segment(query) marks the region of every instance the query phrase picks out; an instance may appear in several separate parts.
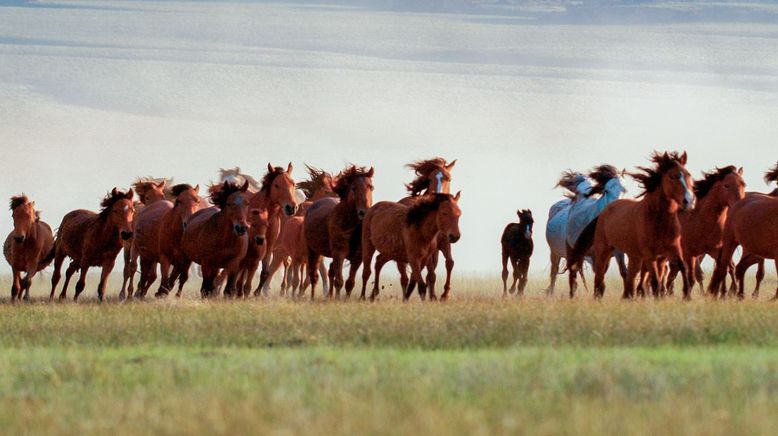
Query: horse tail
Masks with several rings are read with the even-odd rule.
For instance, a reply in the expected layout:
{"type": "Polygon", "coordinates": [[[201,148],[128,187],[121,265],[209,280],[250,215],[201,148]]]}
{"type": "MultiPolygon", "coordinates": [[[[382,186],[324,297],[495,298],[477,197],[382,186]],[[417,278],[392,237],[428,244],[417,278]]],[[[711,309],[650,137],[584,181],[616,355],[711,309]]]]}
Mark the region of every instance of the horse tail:
{"type": "Polygon", "coordinates": [[[591,249],[594,243],[594,239],[598,222],[598,218],[595,218],[583,231],[572,248],[568,244],[567,268],[576,273],[578,270],[578,265],[582,264],[583,261],[587,254],[591,249]]]}
{"type": "Polygon", "coordinates": [[[48,266],[54,259],[56,254],[56,240],[55,243],[53,243],[51,248],[44,258],[42,260],[40,264],[48,266]]]}

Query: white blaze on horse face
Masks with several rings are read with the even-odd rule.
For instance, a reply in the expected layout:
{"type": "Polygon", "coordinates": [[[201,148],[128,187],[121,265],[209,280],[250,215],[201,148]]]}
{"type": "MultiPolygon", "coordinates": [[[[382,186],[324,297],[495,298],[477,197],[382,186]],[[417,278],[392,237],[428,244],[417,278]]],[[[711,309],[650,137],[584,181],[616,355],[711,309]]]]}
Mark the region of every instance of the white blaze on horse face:
{"type": "Polygon", "coordinates": [[[524,233],[525,239],[531,239],[532,235],[532,231],[529,225],[528,224],[525,228],[525,232],[524,233]]]}
{"type": "Polygon", "coordinates": [[[240,195],[235,198],[234,204],[238,206],[242,205],[244,203],[244,199],[243,196],[240,195]]]}
{"type": "Polygon", "coordinates": [[[679,178],[684,189],[684,209],[689,210],[693,208],[695,200],[694,194],[690,190],[685,177],[685,173],[681,172],[679,178]]]}
{"type": "Polygon", "coordinates": [[[123,208],[123,211],[126,212],[129,210],[129,206],[127,205],[126,204],[123,208]]]}
{"type": "Polygon", "coordinates": [[[443,177],[444,177],[442,172],[438,172],[435,177],[436,177],[437,181],[437,193],[443,193],[443,177]]]}

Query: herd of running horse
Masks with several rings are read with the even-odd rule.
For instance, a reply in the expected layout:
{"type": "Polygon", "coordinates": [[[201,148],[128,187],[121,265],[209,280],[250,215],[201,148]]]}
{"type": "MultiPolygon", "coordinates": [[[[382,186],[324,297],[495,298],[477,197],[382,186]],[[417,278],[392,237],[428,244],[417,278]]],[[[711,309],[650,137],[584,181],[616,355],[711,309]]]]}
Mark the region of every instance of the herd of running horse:
{"type": "MultiPolygon", "coordinates": [[[[421,298],[435,299],[436,269],[440,253],[444,255],[446,274],[442,300],[448,299],[454,263],[451,246],[459,240],[460,194],[450,194],[451,172],[457,162],[436,158],[408,164],[417,177],[406,186],[409,195],[397,202],[372,202],[374,168],[350,166],[335,175],[307,165],[308,179],[295,184],[291,162],[286,168],[268,165],[267,172],[259,181],[235,169],[221,170],[220,181],[201,193],[200,185],[174,184],[168,179],[139,178],[127,192],[115,188],[102,200],[100,212],[78,209],[64,216],[56,234],[40,217],[33,202],[21,194],[10,201],[14,226],[4,245],[4,253],[13,270],[12,299],[28,298],[32,278],[54,261],[50,298],[54,299],[65,258],[71,258],[59,297],[64,300],[72,276],[79,271],[74,299],[84,291],[89,267],[101,267],[97,296],[103,301],[108,279],[120,251],[124,250],[124,280],[119,298],[143,298],[160,275],[156,297],[165,297],[175,289],[180,297],[193,263],[198,265],[202,276],[201,297],[208,298],[221,294],[236,298],[267,294],[273,275],[283,267],[280,294],[300,297],[308,291],[313,299],[320,279],[325,294],[332,298],[349,297],[356,285],[357,271],[362,267],[361,299],[375,299],[380,291],[380,271],[389,260],[397,264],[404,299],[408,299],[417,287],[421,298]],[[373,266],[376,272],[370,296],[365,295],[373,266]],[[259,283],[254,289],[253,280],[261,264],[259,283]],[[348,277],[344,280],[344,261],[349,261],[348,277]],[[133,278],[140,266],[137,289],[133,278]],[[328,269],[321,260],[331,258],[328,269]]],[[[573,298],[586,261],[594,268],[594,297],[601,298],[605,291],[605,275],[613,257],[623,278],[623,297],[670,295],[676,274],[681,273],[684,298],[690,298],[695,283],[703,284],[700,263],[707,254],[717,261],[707,292],[714,296],[726,296],[725,277],[730,273],[736,296],[744,297],[743,278],[748,266],[759,264],[757,291],[764,272],[764,259],[775,259],[778,268],[778,189],[769,194],[746,193],[741,169],[731,166],[716,168],[695,182],[686,168],[687,153],[653,153],[651,165],[629,174],[643,187],[636,199],[621,199],[626,191],[621,181],[627,173],[607,164],[596,167],[588,174],[565,171],[557,185],[566,191],[566,197],[551,207],[545,235],[551,250],[551,282],[547,292],[552,295],[563,258],[573,298]],[[738,246],[743,247],[740,262],[734,266],[733,255],[738,246]]],[[[501,238],[504,294],[525,291],[532,248],[532,211],[518,210],[519,221],[506,226],[501,238]],[[508,263],[513,267],[513,282],[508,289],[508,263]]],[[[778,165],[764,176],[768,183],[778,181],[778,165]]]]}

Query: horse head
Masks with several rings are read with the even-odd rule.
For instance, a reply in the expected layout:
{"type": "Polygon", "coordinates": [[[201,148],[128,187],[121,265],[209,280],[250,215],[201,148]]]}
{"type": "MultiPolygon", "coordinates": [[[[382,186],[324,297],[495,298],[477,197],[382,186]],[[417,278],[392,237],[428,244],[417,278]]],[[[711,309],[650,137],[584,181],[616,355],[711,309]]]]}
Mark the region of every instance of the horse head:
{"type": "Polygon", "coordinates": [[[527,209],[517,210],[517,214],[519,218],[519,225],[524,234],[525,239],[529,240],[532,238],[534,223],[534,219],[531,210],[527,209]]]}
{"type": "Polygon", "coordinates": [[[297,210],[298,206],[295,183],[291,176],[294,167],[290,161],[286,170],[280,167],[273,167],[269,162],[267,167],[268,171],[262,181],[262,186],[261,190],[267,193],[268,197],[272,203],[280,205],[285,215],[289,216],[293,216],[297,210]]]}
{"type": "Polygon", "coordinates": [[[269,227],[268,210],[266,209],[252,208],[249,212],[249,224],[252,229],[253,238],[256,245],[261,246],[265,244],[268,229],[269,227]]]}
{"type": "Polygon", "coordinates": [[[101,217],[109,222],[113,227],[118,228],[121,238],[126,241],[132,238],[133,234],[133,225],[135,209],[133,201],[134,193],[133,189],[129,189],[127,192],[123,192],[114,187],[113,190],[105,197],[101,203],[102,209],[100,213],[101,217]]]}
{"type": "Polygon", "coordinates": [[[10,204],[10,208],[12,212],[13,224],[14,227],[12,235],[15,242],[20,244],[24,242],[32,230],[32,227],[38,218],[35,209],[35,202],[30,202],[26,196],[22,194],[11,198],[10,204]]]}
{"type": "Polygon", "coordinates": [[[368,210],[372,205],[372,196],[374,188],[372,181],[374,174],[374,169],[372,166],[368,171],[363,167],[357,167],[353,165],[337,176],[333,185],[334,192],[339,196],[340,200],[354,206],[357,212],[357,216],[360,220],[364,218],[368,210]]]}
{"type": "Polygon", "coordinates": [[[174,197],[174,208],[181,218],[183,228],[186,229],[189,220],[194,213],[200,209],[201,198],[199,196],[200,187],[198,183],[194,188],[187,184],[180,184],[175,186],[171,190],[171,192],[174,197]]]}
{"type": "Polygon", "coordinates": [[[445,195],[445,201],[440,202],[437,218],[437,223],[438,229],[441,234],[445,235],[450,243],[455,243],[461,238],[461,234],[459,226],[459,220],[461,216],[461,210],[458,205],[458,202],[461,197],[461,192],[457,192],[455,196],[448,194],[437,194],[440,195],[445,195]]]}
{"type": "Polygon", "coordinates": [[[416,177],[412,182],[406,185],[406,187],[411,196],[416,196],[422,193],[431,194],[441,193],[446,194],[450,193],[451,175],[451,171],[457,163],[456,159],[448,163],[441,156],[436,158],[414,162],[405,166],[414,170],[416,177]]]}

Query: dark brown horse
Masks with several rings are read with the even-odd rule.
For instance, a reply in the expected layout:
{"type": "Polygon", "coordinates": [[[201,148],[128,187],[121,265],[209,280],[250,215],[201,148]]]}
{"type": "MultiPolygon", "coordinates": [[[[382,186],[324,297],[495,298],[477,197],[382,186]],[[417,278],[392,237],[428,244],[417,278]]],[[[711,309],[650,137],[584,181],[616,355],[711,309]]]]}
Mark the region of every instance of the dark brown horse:
{"type": "MultiPolygon", "coordinates": [[[[451,172],[457,163],[456,159],[448,163],[440,157],[414,162],[406,166],[414,171],[416,178],[406,186],[409,196],[400,200],[401,204],[410,205],[424,196],[440,193],[449,195],[452,177],[451,172]]],[[[451,287],[451,277],[455,263],[453,258],[451,244],[443,234],[437,242],[438,250],[444,254],[446,272],[446,280],[444,286],[444,292],[440,297],[444,300],[448,298],[451,287]]],[[[397,263],[401,279],[401,288],[406,289],[408,282],[406,267],[402,262],[397,263]]],[[[432,258],[433,268],[437,267],[438,257],[437,251],[432,258]]],[[[428,287],[432,288],[435,283],[427,283],[428,287]]],[[[434,289],[430,289],[433,294],[434,289]]]]}
{"type": "Polygon", "coordinates": [[[272,255],[281,227],[281,215],[293,216],[298,208],[294,181],[291,177],[293,167],[290,162],[286,170],[280,167],[274,167],[268,163],[268,171],[262,180],[260,190],[250,198],[250,209],[267,210],[269,225],[266,238],[265,256],[262,260],[262,270],[259,283],[254,295],[258,295],[263,291],[267,293],[269,286],[269,269],[272,255]]]}
{"type": "MultiPolygon", "coordinates": [[[[729,208],[744,197],[745,183],[742,178],[743,169],[732,166],[726,166],[703,174],[703,178],[694,182],[694,192],[697,199],[695,209],[678,215],[681,225],[681,240],[686,263],[689,267],[687,275],[692,289],[700,278],[700,287],[704,285],[697,271],[701,270],[699,262],[706,254],[716,259],[723,244],[724,226],[729,208]]],[[[668,289],[673,281],[679,269],[677,263],[672,263],[668,277],[668,289]]]]}
{"type": "Polygon", "coordinates": [[[519,218],[519,223],[511,223],[506,226],[501,237],[502,267],[502,279],[504,286],[504,296],[516,292],[518,283],[518,295],[523,296],[528,279],[528,272],[531,258],[534,248],[532,237],[534,222],[531,211],[527,209],[516,211],[519,218]],[[507,285],[508,275],[509,277],[508,264],[509,260],[513,270],[513,282],[509,289],[507,285]]]}
{"type": "Polygon", "coordinates": [[[82,209],[73,211],[65,215],[59,228],[55,242],[55,259],[50,298],[53,298],[58,283],[61,277],[60,269],[66,256],[72,259],[67,271],[60,299],[66,298],[68,284],[73,274],[80,269],[80,277],[76,285],[74,300],[84,291],[88,269],[93,266],[102,267],[100,282],[97,291],[99,300],[103,301],[108,277],[113,269],[117,255],[123,246],[123,242],[133,237],[134,204],[132,200],[134,194],[132,188],[125,193],[115,188],[101,202],[102,210],[98,213],[82,209]]]}
{"type": "Polygon", "coordinates": [[[215,296],[217,278],[222,268],[228,278],[224,294],[228,297],[234,295],[236,276],[240,263],[246,255],[248,244],[248,216],[249,202],[247,198],[248,181],[242,187],[228,182],[222,184],[211,186],[209,190],[211,200],[215,206],[197,212],[190,217],[182,238],[182,251],[186,259],[185,265],[181,271],[188,270],[190,262],[195,262],[201,266],[203,277],[201,292],[202,298],[210,298],[215,296]]]}
{"type": "Polygon", "coordinates": [[[161,277],[160,286],[155,296],[160,297],[167,296],[177,280],[180,282],[176,296],[180,298],[184,284],[188,281],[189,263],[181,248],[184,231],[192,215],[202,208],[205,202],[199,195],[200,185],[193,186],[186,184],[178,184],[172,188],[170,193],[173,206],[163,217],[160,226],[159,236],[157,242],[161,277]]]}
{"type": "Polygon", "coordinates": [[[35,209],[35,201],[32,202],[23,194],[11,198],[10,203],[14,227],[6,239],[4,245],[4,255],[12,269],[13,278],[11,292],[12,301],[18,298],[29,299],[29,291],[33,277],[50,264],[54,256],[52,230],[49,225],[40,220],[39,214],[35,209]],[[23,279],[21,273],[26,273],[23,279]]]}
{"type": "Polygon", "coordinates": [[[368,210],[372,205],[372,195],[373,189],[372,178],[374,174],[373,167],[368,170],[353,165],[336,176],[333,185],[333,191],[338,195],[338,199],[324,198],[313,203],[306,211],[303,229],[306,242],[308,246],[308,261],[307,268],[311,286],[311,298],[315,298],[315,290],[318,279],[319,266],[323,256],[332,258],[329,271],[331,287],[329,297],[339,296],[344,284],[342,268],[344,260],[348,259],[350,263],[349,279],[346,283],[346,292],[349,296],[354,287],[354,278],[362,260],[359,247],[361,243],[361,223],[368,210]]]}
{"type": "Polygon", "coordinates": [[[679,210],[692,210],[695,201],[692,189],[692,180],[686,168],[687,156],[685,152],[680,156],[676,153],[654,153],[652,157],[653,168],[640,167],[641,173],[632,175],[644,189],[640,200],[618,200],[608,205],[598,217],[594,239],[595,299],[604,296],[605,286],[604,279],[613,250],[619,250],[629,257],[627,277],[624,284],[623,298],[633,298],[635,289],[635,280],[644,265],[650,273],[655,296],[664,295],[664,281],[660,281],[660,269],[665,260],[680,262],[684,288],[684,298],[690,299],[690,291],[681,241],[681,227],[678,217],[679,210]]]}
{"type": "MultiPolygon", "coordinates": [[[[462,213],[457,204],[460,197],[459,192],[455,197],[450,194],[429,194],[409,206],[398,202],[380,202],[369,209],[363,223],[362,232],[362,262],[364,266],[362,277],[362,296],[365,295],[368,280],[371,274],[371,263],[375,250],[379,252],[375,265],[376,273],[373,290],[370,299],[374,300],[378,295],[380,287],[380,272],[385,263],[392,260],[404,265],[411,264],[411,278],[403,296],[404,300],[409,299],[418,283],[421,298],[426,299],[427,282],[422,278],[422,268],[428,267],[428,279],[433,285],[435,280],[435,272],[432,268],[432,258],[438,251],[437,243],[442,235],[452,244],[460,240],[459,219],[462,213]]],[[[436,300],[434,290],[430,287],[430,300],[436,300]]]]}

